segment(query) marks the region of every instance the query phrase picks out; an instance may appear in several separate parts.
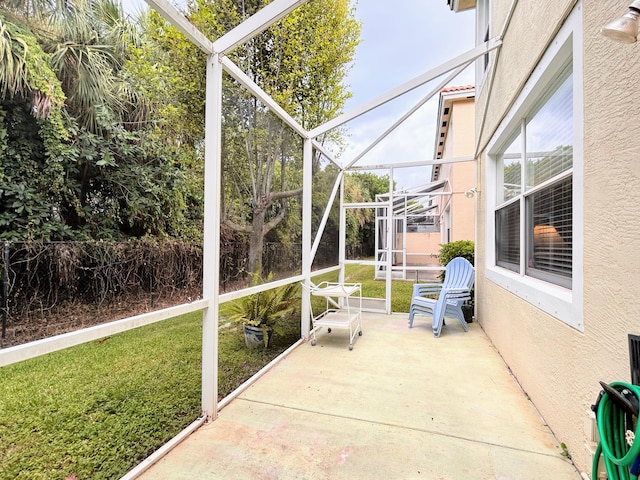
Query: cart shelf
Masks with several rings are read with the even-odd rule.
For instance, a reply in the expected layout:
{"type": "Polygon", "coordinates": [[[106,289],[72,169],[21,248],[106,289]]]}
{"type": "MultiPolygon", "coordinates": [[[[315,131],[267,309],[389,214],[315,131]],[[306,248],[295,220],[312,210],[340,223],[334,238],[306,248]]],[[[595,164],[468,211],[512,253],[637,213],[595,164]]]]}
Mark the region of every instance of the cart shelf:
{"type": "Polygon", "coordinates": [[[362,302],[361,283],[345,283],[323,282],[314,287],[303,286],[313,295],[326,298],[326,303],[325,310],[321,313],[315,316],[311,311],[312,322],[313,326],[311,344],[312,346],[316,345],[316,331],[323,327],[327,327],[329,334],[333,328],[345,329],[349,329],[349,350],[353,350],[353,342],[356,335],[362,336],[361,319],[362,302]]]}

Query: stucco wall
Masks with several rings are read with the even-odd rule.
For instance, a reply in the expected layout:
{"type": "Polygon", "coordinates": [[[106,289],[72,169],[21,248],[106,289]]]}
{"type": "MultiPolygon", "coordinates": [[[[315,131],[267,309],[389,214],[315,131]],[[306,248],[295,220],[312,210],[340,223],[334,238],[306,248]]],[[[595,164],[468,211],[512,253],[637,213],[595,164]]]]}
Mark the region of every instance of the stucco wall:
{"type": "MultiPolygon", "coordinates": [[[[487,280],[483,274],[486,267],[486,246],[484,196],[480,196],[478,215],[477,282],[477,317],[494,344],[558,439],[566,444],[579,470],[590,473],[590,459],[587,453],[584,423],[589,407],[595,400],[599,390],[598,381],[630,381],[627,333],[640,334],[638,287],[640,283],[640,136],[640,101],[635,91],[640,77],[640,45],[617,45],[598,34],[599,30],[606,21],[625,12],[626,3],[617,1],[589,0],[582,2],[584,46],[584,240],[584,332],[579,332],[487,280]]],[[[573,2],[524,0],[519,2],[500,57],[500,69],[497,73],[483,137],[489,139],[509,105],[524,83],[546,45],[546,39],[562,21],[562,15],[573,2]]],[[[511,1],[494,1],[494,24],[502,25],[501,16],[511,1]]],[[[479,168],[484,176],[484,156],[479,168]]],[[[484,108],[481,100],[477,113],[484,108]]]]}
{"type": "MultiPolygon", "coordinates": [[[[450,200],[451,215],[450,220],[450,241],[465,240],[474,240],[475,231],[474,210],[474,198],[468,198],[462,193],[475,186],[475,162],[461,162],[442,165],[442,173],[441,178],[448,178],[453,195],[450,200]]],[[[447,158],[456,158],[473,155],[475,147],[474,122],[474,99],[459,99],[453,103],[449,126],[443,156],[447,158]]],[[[448,197],[441,197],[444,203],[448,202],[448,197]]],[[[442,242],[447,241],[443,237],[442,242]]]]}
{"type": "MultiPolygon", "coordinates": [[[[440,247],[440,234],[437,232],[433,233],[427,232],[412,232],[407,234],[406,241],[407,265],[416,266],[435,266],[439,265],[437,257],[440,247]]],[[[398,245],[401,245],[402,239],[402,234],[397,234],[396,239],[398,245]]],[[[397,255],[396,264],[402,261],[401,255],[397,255]]]]}
{"type": "MultiPolygon", "coordinates": [[[[475,162],[464,162],[451,164],[451,187],[453,192],[457,192],[451,198],[451,208],[453,213],[451,229],[451,240],[474,240],[475,231],[474,210],[474,200],[465,196],[463,193],[475,186],[475,162]]],[[[452,112],[452,129],[449,133],[453,138],[451,145],[451,157],[455,158],[473,155],[475,147],[474,122],[474,102],[472,98],[468,100],[458,101],[454,104],[452,112]]]]}

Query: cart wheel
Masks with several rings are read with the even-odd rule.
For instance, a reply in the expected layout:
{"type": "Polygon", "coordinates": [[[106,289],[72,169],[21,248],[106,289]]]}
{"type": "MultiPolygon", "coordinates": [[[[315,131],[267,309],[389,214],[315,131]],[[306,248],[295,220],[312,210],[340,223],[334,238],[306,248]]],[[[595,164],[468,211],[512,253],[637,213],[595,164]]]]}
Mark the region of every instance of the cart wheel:
{"type": "Polygon", "coordinates": [[[360,336],[364,335],[363,334],[362,330],[359,330],[358,335],[360,336]]]}
{"type": "Polygon", "coordinates": [[[315,346],[316,344],[316,340],[314,339],[312,340],[311,341],[311,346],[315,346]]]}
{"type": "Polygon", "coordinates": [[[353,350],[353,344],[349,344],[349,347],[348,347],[350,351],[353,350]]]}
{"type": "Polygon", "coordinates": [[[332,329],[330,328],[328,328],[327,331],[329,333],[331,333],[332,329]]]}

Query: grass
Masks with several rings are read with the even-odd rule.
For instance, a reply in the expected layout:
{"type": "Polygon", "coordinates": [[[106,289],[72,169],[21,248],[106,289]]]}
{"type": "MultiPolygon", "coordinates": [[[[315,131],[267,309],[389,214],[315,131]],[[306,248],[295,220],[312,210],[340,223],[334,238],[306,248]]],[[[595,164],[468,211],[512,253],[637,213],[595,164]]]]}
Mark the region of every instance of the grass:
{"type": "MultiPolygon", "coordinates": [[[[345,267],[345,282],[361,283],[363,297],[378,298],[385,298],[386,292],[386,285],[384,280],[375,280],[375,270],[373,265],[366,265],[350,264],[345,267]]],[[[391,308],[393,312],[409,312],[413,288],[413,282],[409,281],[395,280],[392,283],[392,291],[391,308]]],[[[315,284],[325,281],[337,281],[338,277],[338,272],[330,272],[330,273],[317,276],[312,279],[315,284]]],[[[318,303],[314,303],[314,311],[324,305],[324,300],[320,299],[318,303]]]]}
{"type": "Polygon", "coordinates": [[[0,478],[43,479],[61,479],[75,475],[80,479],[90,478],[97,479],[117,478],[192,421],[199,415],[200,334],[196,317],[191,315],[116,335],[8,366],[0,369],[0,478]]]}
{"type": "Polygon", "coordinates": [[[219,339],[219,399],[223,398],[229,394],[291,345],[301,338],[299,314],[283,322],[282,334],[275,334],[273,338],[272,343],[268,349],[261,349],[249,350],[245,345],[241,326],[233,326],[227,330],[222,330],[219,339]]]}
{"type": "MultiPolygon", "coordinates": [[[[0,368],[0,479],[108,479],[119,478],[183,429],[200,415],[201,370],[201,314],[193,313],[0,368]]],[[[274,336],[274,344],[268,349],[249,350],[245,347],[241,328],[233,325],[219,331],[219,395],[224,397],[300,338],[299,317],[294,317],[285,325],[285,334],[274,336]]],[[[373,280],[373,266],[349,265],[346,271],[347,281],[363,283],[363,296],[384,298],[385,282],[373,280]]],[[[413,283],[397,281],[393,285],[392,311],[408,311],[413,283]]],[[[314,282],[337,280],[337,271],[314,278],[314,282]]]]}
{"type": "MultiPolygon", "coordinates": [[[[108,479],[119,478],[198,417],[200,413],[201,369],[201,314],[195,313],[137,329],[5,367],[0,369],[0,479],[108,479]]],[[[286,335],[276,338],[274,346],[267,350],[247,350],[240,332],[233,327],[222,330],[219,337],[220,367],[219,383],[221,398],[229,393],[300,337],[298,320],[288,326],[286,335]]]]}

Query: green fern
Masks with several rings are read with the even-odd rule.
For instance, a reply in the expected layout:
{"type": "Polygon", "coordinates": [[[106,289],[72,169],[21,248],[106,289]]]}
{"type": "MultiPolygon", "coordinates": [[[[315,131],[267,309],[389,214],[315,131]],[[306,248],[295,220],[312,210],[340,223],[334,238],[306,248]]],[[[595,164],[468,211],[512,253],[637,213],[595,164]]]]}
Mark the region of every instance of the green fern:
{"type": "MultiPolygon", "coordinates": [[[[281,320],[293,315],[297,309],[299,298],[297,283],[270,289],[256,294],[247,296],[230,302],[223,306],[222,312],[230,321],[262,328],[265,340],[265,347],[268,340],[267,334],[270,329],[278,334],[282,334],[281,320]]],[[[257,283],[270,283],[273,279],[273,274],[269,274],[266,280],[257,283]]]]}

